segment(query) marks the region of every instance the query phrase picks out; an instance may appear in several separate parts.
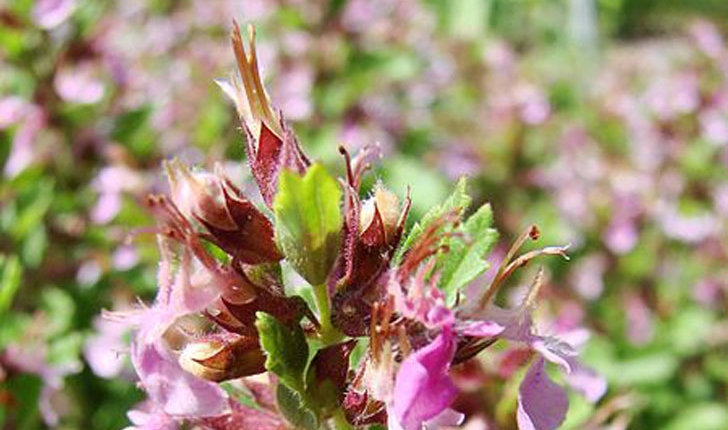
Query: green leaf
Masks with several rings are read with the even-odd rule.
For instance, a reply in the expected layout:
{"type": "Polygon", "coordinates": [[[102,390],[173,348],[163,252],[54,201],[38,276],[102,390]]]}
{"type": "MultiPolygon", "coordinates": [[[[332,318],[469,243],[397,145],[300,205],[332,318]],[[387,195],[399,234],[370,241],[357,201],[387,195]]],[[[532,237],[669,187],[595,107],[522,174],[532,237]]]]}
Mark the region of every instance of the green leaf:
{"type": "Polygon", "coordinates": [[[282,324],[275,317],[263,312],[257,312],[256,326],[260,337],[261,346],[266,355],[265,368],[278,376],[281,382],[299,393],[305,391],[304,374],[308,361],[308,346],[304,333],[298,324],[291,327],[282,324]]]}
{"type": "Polygon", "coordinates": [[[456,186],[452,194],[440,205],[434,207],[427,212],[419,222],[415,223],[404,241],[397,251],[394,258],[394,265],[398,264],[404,254],[417,240],[431,223],[449,211],[458,208],[461,214],[468,208],[471,202],[471,198],[466,194],[466,177],[461,177],[456,186]]]}
{"type": "Polygon", "coordinates": [[[46,287],[41,296],[42,307],[46,314],[50,323],[45,334],[50,338],[66,332],[73,327],[73,323],[76,311],[76,304],[71,296],[67,291],[54,287],[46,287]]]}
{"type": "Polygon", "coordinates": [[[724,405],[718,402],[705,403],[693,404],[679,410],[677,416],[667,424],[666,429],[671,430],[685,429],[704,430],[718,430],[728,428],[728,411],[724,405]]]}
{"type": "Polygon", "coordinates": [[[22,267],[19,260],[14,254],[10,256],[0,256],[0,265],[1,269],[0,274],[0,318],[10,307],[21,282],[22,272],[22,267]]]}
{"type": "Polygon", "coordinates": [[[457,296],[457,292],[484,272],[489,266],[485,258],[492,248],[498,237],[497,231],[492,227],[493,217],[491,206],[487,204],[480,207],[459,229],[462,234],[451,237],[448,242],[449,251],[442,254],[439,259],[440,271],[439,287],[445,292],[448,303],[452,303],[457,296]]]}
{"type": "Polygon", "coordinates": [[[341,192],[335,179],[328,174],[322,165],[314,163],[303,177],[289,171],[284,171],[279,178],[279,188],[273,206],[276,223],[276,238],[280,248],[292,267],[312,285],[319,285],[324,283],[337,256],[339,245],[342,220],[340,205],[341,192]]]}
{"type": "Polygon", "coordinates": [[[315,413],[306,403],[299,393],[292,390],[283,384],[279,384],[276,390],[276,394],[277,406],[285,418],[296,428],[301,428],[313,430],[318,428],[318,419],[315,413]]]}

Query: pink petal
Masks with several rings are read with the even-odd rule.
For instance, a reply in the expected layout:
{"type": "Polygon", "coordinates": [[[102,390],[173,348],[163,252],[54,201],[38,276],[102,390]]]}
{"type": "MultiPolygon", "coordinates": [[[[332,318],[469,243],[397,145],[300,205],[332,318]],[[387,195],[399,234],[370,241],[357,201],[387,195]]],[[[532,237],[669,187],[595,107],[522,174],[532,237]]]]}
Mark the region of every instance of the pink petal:
{"type": "Polygon", "coordinates": [[[402,364],[396,378],[394,390],[394,399],[393,404],[389,411],[397,420],[404,430],[420,430],[424,422],[432,420],[448,408],[458,393],[448,373],[451,361],[455,352],[455,342],[450,328],[446,327],[443,331],[433,342],[409,356],[402,364]]]}
{"type": "Polygon", "coordinates": [[[462,334],[469,336],[480,337],[493,337],[498,335],[504,331],[505,327],[497,323],[490,321],[469,321],[457,327],[457,331],[462,334]]]}
{"type": "Polygon", "coordinates": [[[220,415],[227,410],[227,398],[225,392],[215,384],[197,377],[184,371],[173,356],[160,343],[161,339],[154,343],[132,342],[131,355],[134,366],[140,379],[141,384],[147,392],[150,399],[166,414],[172,416],[180,416],[207,417],[220,415]]]}
{"type": "Polygon", "coordinates": [[[551,337],[545,337],[537,340],[532,343],[532,347],[542,355],[547,360],[560,366],[567,374],[571,372],[573,359],[577,354],[571,345],[559,339],[551,337]]]}
{"type": "Polygon", "coordinates": [[[593,403],[597,402],[607,391],[607,383],[605,378],[597,373],[593,370],[579,364],[572,367],[572,372],[566,376],[566,381],[571,388],[580,393],[589,401],[593,403]]]}
{"type": "Polygon", "coordinates": [[[545,362],[543,358],[539,358],[529,369],[519,389],[517,419],[519,430],[553,430],[559,427],[565,418],[568,408],[568,396],[562,388],[551,381],[546,373],[544,366],[545,362]]]}
{"type": "Polygon", "coordinates": [[[443,426],[450,427],[455,427],[461,425],[465,418],[465,414],[458,412],[451,408],[447,408],[432,420],[426,422],[426,426],[427,430],[433,430],[443,426]]]}

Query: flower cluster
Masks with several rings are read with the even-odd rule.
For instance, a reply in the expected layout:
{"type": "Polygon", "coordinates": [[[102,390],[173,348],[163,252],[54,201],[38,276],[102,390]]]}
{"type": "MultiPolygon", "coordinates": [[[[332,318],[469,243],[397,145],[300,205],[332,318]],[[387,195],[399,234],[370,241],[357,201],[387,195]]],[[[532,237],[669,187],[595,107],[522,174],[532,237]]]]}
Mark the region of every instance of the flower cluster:
{"type": "Polygon", "coordinates": [[[489,204],[480,207],[466,217],[471,202],[462,179],[448,199],[417,222],[408,221],[411,197],[399,197],[378,181],[367,198],[361,198],[362,179],[380,151],[377,145],[364,146],[355,157],[341,147],[346,174],[337,180],[307,156],[281,113],[273,108],[260,78],[252,26],[246,44],[236,23],[231,38],[239,72],[229,81],[217,82],[235,104],[245,135],[249,165],[266,208],[261,208],[245,195],[220,165],[211,172],[192,170],[176,159],[165,164],[170,194],[149,196],[146,203],[158,222],[155,230],[159,245],[158,293],[153,305],[129,311],[108,313],[106,317],[133,327],[130,356],[148,401],[128,414],[137,428],[173,428],[185,422],[212,428],[317,428],[331,420],[340,428],[385,424],[392,429],[410,430],[460,425],[466,416],[451,407],[459,392],[452,371],[472,361],[485,349],[503,341],[524,346],[533,358],[519,389],[517,421],[520,429],[556,429],[564,419],[569,404],[565,390],[550,379],[545,364],[552,361],[565,372],[564,380],[595,401],[606,390],[602,380],[576,360],[576,344],[539,333],[531,316],[545,275],[539,270],[521,304],[508,310],[493,303],[501,286],[517,270],[541,255],[566,255],[567,247],[547,247],[518,255],[525,242],[539,239],[539,229],[530,226],[507,252],[488,285],[480,291],[468,287],[489,268],[486,258],[497,240],[489,204]]]}

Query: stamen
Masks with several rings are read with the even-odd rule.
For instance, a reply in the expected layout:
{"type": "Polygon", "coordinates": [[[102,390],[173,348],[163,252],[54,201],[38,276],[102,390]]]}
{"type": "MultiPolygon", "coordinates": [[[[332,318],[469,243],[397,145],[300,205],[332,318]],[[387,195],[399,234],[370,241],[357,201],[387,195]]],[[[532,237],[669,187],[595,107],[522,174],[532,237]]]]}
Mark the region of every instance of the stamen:
{"type": "Polygon", "coordinates": [[[526,296],[521,304],[521,309],[524,310],[534,305],[544,281],[544,271],[543,267],[539,267],[539,269],[535,277],[532,282],[528,292],[526,296]]]}
{"type": "Polygon", "coordinates": [[[412,351],[412,347],[409,339],[407,335],[405,326],[401,324],[397,327],[398,333],[400,351],[403,357],[403,359],[408,357],[412,351]]]}
{"type": "Polygon", "coordinates": [[[352,187],[355,187],[354,174],[352,168],[352,163],[350,155],[346,149],[343,145],[338,147],[340,154],[344,155],[346,167],[347,179],[349,183],[352,187]]]}
{"type": "Polygon", "coordinates": [[[528,239],[535,240],[539,239],[540,233],[536,225],[531,225],[528,229],[521,234],[513,244],[504,258],[495,277],[479,302],[478,310],[484,309],[497,292],[505,277],[506,270],[511,260],[528,239]]]}
{"type": "Polygon", "coordinates": [[[373,305],[371,312],[370,323],[370,348],[372,356],[372,360],[376,363],[378,362],[381,350],[380,339],[379,339],[377,327],[379,311],[380,307],[378,302],[373,305]]]}

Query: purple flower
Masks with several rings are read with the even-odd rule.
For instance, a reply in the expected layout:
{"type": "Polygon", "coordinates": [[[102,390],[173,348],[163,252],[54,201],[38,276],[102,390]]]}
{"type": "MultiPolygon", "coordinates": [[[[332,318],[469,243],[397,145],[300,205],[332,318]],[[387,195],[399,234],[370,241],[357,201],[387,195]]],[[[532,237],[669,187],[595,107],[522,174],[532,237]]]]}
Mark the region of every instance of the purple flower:
{"type": "Polygon", "coordinates": [[[445,326],[439,336],[428,345],[409,356],[402,364],[396,376],[393,401],[388,407],[390,429],[417,430],[424,428],[430,428],[434,425],[459,425],[462,421],[464,416],[449,409],[458,392],[449,375],[450,364],[455,354],[456,344],[451,327],[445,326]]]}
{"type": "Polygon", "coordinates": [[[519,389],[517,419],[519,430],[554,430],[563,422],[568,408],[568,398],[566,392],[560,387],[551,381],[545,371],[545,362],[544,358],[538,358],[529,369],[519,389]]]}

